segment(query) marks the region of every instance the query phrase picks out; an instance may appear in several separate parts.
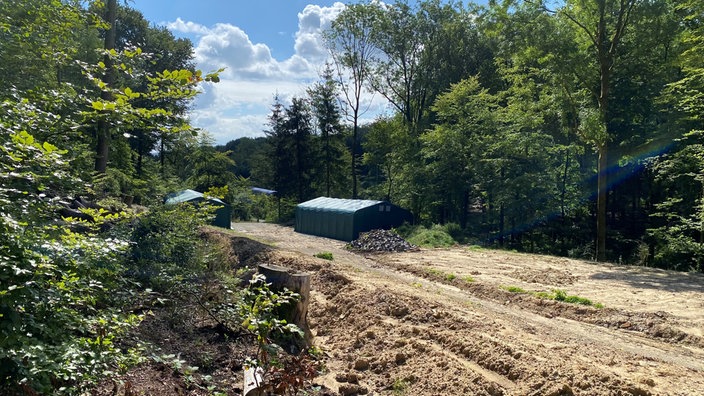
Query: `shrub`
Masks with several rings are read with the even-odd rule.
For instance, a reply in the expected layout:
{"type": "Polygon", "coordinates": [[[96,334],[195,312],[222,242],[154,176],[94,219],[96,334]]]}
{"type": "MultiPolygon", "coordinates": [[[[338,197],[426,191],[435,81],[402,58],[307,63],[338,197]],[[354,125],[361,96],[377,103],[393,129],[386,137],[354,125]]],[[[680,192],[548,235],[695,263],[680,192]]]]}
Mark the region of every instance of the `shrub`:
{"type": "Polygon", "coordinates": [[[131,251],[132,263],[131,273],[139,280],[147,283],[161,291],[172,282],[177,282],[203,270],[205,265],[201,257],[203,243],[199,237],[199,229],[204,225],[207,214],[202,211],[202,207],[190,204],[179,204],[175,205],[154,205],[149,212],[141,216],[132,234],[132,247],[131,251]]]}
{"type": "Polygon", "coordinates": [[[465,239],[465,232],[460,226],[458,223],[447,223],[443,226],[443,230],[449,235],[456,241],[461,241],[465,239]]]}
{"type": "Polygon", "coordinates": [[[131,297],[124,286],[130,282],[124,277],[124,255],[128,247],[126,241],[99,232],[99,225],[80,224],[83,234],[74,233],[66,220],[56,221],[52,200],[44,199],[44,193],[68,192],[69,186],[80,187],[83,183],[71,176],[62,157],[65,153],[48,143],[40,143],[30,134],[24,132],[9,136],[0,133],[0,172],[7,176],[0,187],[0,268],[0,394],[63,394],[78,393],[78,388],[139,360],[136,349],[122,351],[116,345],[120,337],[139,323],[142,317],[122,310],[131,297]]]}
{"type": "Polygon", "coordinates": [[[417,246],[434,248],[445,247],[449,247],[455,245],[456,241],[446,232],[441,227],[435,227],[428,230],[422,227],[406,240],[411,243],[417,246]]]}
{"type": "Polygon", "coordinates": [[[315,257],[331,261],[333,260],[333,254],[330,252],[319,252],[321,253],[317,253],[313,256],[315,257]]]}

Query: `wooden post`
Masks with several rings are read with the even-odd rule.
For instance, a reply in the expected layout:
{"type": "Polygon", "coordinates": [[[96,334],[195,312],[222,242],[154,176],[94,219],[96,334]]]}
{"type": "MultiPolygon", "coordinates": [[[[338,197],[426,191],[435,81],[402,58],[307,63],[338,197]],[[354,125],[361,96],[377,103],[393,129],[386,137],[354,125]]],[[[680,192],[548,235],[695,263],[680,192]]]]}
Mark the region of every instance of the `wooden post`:
{"type": "Polygon", "coordinates": [[[292,323],[298,326],[305,334],[304,341],[307,347],[310,343],[312,336],[307,321],[307,315],[310,296],[310,286],[311,275],[307,273],[295,273],[285,267],[267,264],[260,264],[258,267],[258,272],[266,277],[266,281],[271,284],[270,288],[275,291],[281,291],[285,288],[300,295],[300,299],[295,304],[288,307],[282,307],[282,315],[281,319],[285,319],[288,323],[292,323]]]}

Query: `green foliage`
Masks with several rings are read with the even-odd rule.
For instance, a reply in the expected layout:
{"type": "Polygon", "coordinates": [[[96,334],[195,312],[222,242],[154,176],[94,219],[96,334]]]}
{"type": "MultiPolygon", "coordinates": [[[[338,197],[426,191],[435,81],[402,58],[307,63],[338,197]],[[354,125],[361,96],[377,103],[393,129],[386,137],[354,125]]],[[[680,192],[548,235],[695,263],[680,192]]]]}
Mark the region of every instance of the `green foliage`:
{"type": "Polygon", "coordinates": [[[158,205],[151,207],[149,212],[139,217],[137,224],[132,232],[132,239],[131,257],[133,262],[130,271],[134,277],[158,290],[163,291],[185,280],[194,278],[206,267],[202,259],[202,245],[199,235],[199,230],[205,223],[207,212],[206,207],[184,203],[172,205],[158,205]]]}
{"type": "MultiPolygon", "coordinates": [[[[132,287],[124,276],[124,257],[128,247],[127,241],[112,236],[98,233],[100,224],[82,226],[86,231],[80,234],[72,231],[70,225],[55,222],[52,201],[46,198],[46,193],[66,192],[64,183],[75,184],[62,157],[63,152],[49,143],[40,143],[25,131],[6,139],[0,138],[0,166],[5,179],[0,190],[0,210],[4,214],[0,219],[0,347],[0,391],[12,393],[22,388],[42,393],[74,393],[77,389],[138,361],[138,350],[123,351],[117,344],[120,337],[140,322],[143,317],[123,308],[123,304],[134,297],[124,286],[132,287]]],[[[95,220],[115,222],[120,216],[103,216],[101,211],[94,210],[95,220]]]]}
{"type": "Polygon", "coordinates": [[[264,275],[258,274],[251,279],[247,288],[240,294],[241,301],[238,305],[239,316],[242,320],[241,327],[255,335],[258,346],[257,357],[249,363],[252,367],[261,367],[267,372],[271,366],[276,364],[281,348],[276,342],[286,336],[303,337],[303,331],[294,324],[289,323],[279,318],[279,308],[293,303],[301,297],[297,294],[288,290],[278,293],[271,291],[264,275]]]}
{"type": "Polygon", "coordinates": [[[313,256],[315,257],[331,261],[333,260],[333,254],[330,252],[321,252],[317,253],[313,256]]]}
{"type": "Polygon", "coordinates": [[[451,273],[446,273],[442,271],[435,268],[426,268],[425,271],[428,274],[436,278],[450,282],[454,281],[457,277],[455,274],[451,273]]]}
{"type": "Polygon", "coordinates": [[[568,295],[565,290],[558,289],[554,289],[550,292],[529,292],[517,286],[501,286],[501,289],[505,290],[511,293],[524,294],[530,294],[539,298],[553,300],[573,304],[592,306],[596,308],[603,308],[603,304],[599,303],[594,303],[590,300],[586,298],[574,295],[568,295]]]}
{"type": "Polygon", "coordinates": [[[501,286],[501,288],[509,292],[514,293],[523,294],[527,293],[525,290],[519,287],[515,286],[501,286]]]}
{"type": "Polygon", "coordinates": [[[418,227],[406,238],[408,242],[417,246],[435,248],[454,246],[457,242],[446,232],[443,226],[435,225],[429,229],[421,226],[418,227]]]}
{"type": "Polygon", "coordinates": [[[409,386],[409,384],[407,380],[400,378],[396,378],[392,386],[392,390],[394,395],[398,396],[405,395],[409,386]]]}

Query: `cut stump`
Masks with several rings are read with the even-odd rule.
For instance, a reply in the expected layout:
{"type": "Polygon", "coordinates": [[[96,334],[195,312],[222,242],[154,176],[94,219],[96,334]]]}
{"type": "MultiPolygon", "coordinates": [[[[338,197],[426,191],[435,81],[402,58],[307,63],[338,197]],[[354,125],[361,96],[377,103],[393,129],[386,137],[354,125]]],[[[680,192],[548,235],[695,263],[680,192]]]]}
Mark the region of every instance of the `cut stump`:
{"type": "Polygon", "coordinates": [[[258,267],[258,272],[266,277],[266,281],[271,284],[269,289],[279,292],[287,289],[300,295],[300,299],[296,302],[287,306],[281,306],[280,319],[285,319],[288,323],[292,323],[298,326],[305,334],[304,338],[305,346],[309,346],[312,339],[312,335],[308,326],[307,317],[308,307],[310,298],[311,276],[309,273],[294,273],[291,269],[280,266],[268,264],[260,264],[258,267]]]}

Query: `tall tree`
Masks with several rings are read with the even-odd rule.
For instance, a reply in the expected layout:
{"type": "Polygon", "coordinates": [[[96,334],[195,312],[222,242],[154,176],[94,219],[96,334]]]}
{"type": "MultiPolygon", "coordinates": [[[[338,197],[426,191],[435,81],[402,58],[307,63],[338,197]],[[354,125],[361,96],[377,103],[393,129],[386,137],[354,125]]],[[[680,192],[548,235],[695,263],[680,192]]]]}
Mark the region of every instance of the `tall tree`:
{"type": "Polygon", "coordinates": [[[596,257],[598,261],[606,260],[607,203],[609,162],[608,155],[609,144],[614,135],[610,121],[609,101],[613,84],[612,78],[620,57],[623,56],[621,42],[625,35],[630,22],[633,9],[640,0],[576,0],[566,2],[562,8],[556,11],[559,17],[565,18],[575,29],[575,44],[579,46],[587,46],[590,56],[589,60],[592,70],[579,70],[597,76],[596,84],[590,77],[583,75],[577,76],[584,89],[588,90],[596,99],[598,111],[598,122],[584,124],[592,127],[582,129],[582,136],[596,148],[598,156],[597,170],[596,257]]]}
{"type": "Polygon", "coordinates": [[[431,198],[431,207],[436,211],[434,218],[441,222],[450,221],[457,221],[466,226],[468,207],[470,203],[478,198],[475,194],[474,188],[483,181],[481,176],[486,174],[487,154],[491,137],[497,134],[495,114],[497,107],[496,98],[480,85],[478,79],[474,77],[462,81],[452,86],[451,90],[438,97],[434,106],[438,116],[438,124],[431,130],[426,131],[421,137],[423,159],[427,162],[432,182],[425,188],[431,198]]]}
{"type": "Polygon", "coordinates": [[[292,172],[294,160],[292,153],[291,138],[289,131],[286,127],[286,110],[278,95],[275,95],[270,114],[268,117],[268,128],[265,132],[268,144],[267,152],[267,156],[264,179],[268,181],[268,185],[275,190],[280,197],[286,197],[291,195],[295,188],[293,184],[294,177],[292,172]]]}
{"type": "MultiPolygon", "coordinates": [[[[111,52],[116,48],[116,28],[117,6],[117,0],[108,0],[105,12],[105,21],[108,27],[105,33],[104,44],[105,55],[104,58],[105,72],[102,80],[107,89],[102,89],[101,95],[101,99],[107,101],[111,101],[113,97],[110,89],[114,88],[115,76],[114,64],[111,52]]],[[[95,171],[99,173],[105,173],[107,168],[109,153],[111,129],[110,124],[106,117],[101,117],[98,121],[96,128],[97,136],[95,164],[95,171]]]]}
{"type": "Polygon", "coordinates": [[[316,162],[315,154],[312,148],[312,118],[309,107],[304,99],[294,97],[290,106],[285,111],[285,116],[284,127],[291,138],[291,147],[294,156],[292,166],[294,170],[295,190],[298,202],[302,202],[310,198],[312,193],[312,177],[313,167],[316,162]]]}
{"type": "MultiPolygon", "coordinates": [[[[138,66],[141,70],[137,72],[120,82],[122,86],[129,86],[134,92],[144,92],[147,88],[149,81],[147,76],[166,70],[179,70],[183,69],[194,71],[192,43],[188,39],[176,38],[167,28],[150,25],[140,11],[124,6],[118,6],[116,25],[116,49],[121,51],[139,47],[143,53],[143,59],[138,66]]],[[[162,171],[167,150],[175,136],[152,127],[149,123],[143,123],[128,131],[130,145],[135,152],[135,170],[138,177],[143,176],[143,161],[152,152],[158,149],[162,171]]],[[[157,107],[169,110],[169,115],[160,117],[175,125],[184,124],[183,118],[190,103],[190,98],[149,98],[144,96],[134,99],[133,104],[138,107],[151,108],[157,107]]]]}
{"type": "Polygon", "coordinates": [[[372,63],[378,54],[378,49],[374,45],[372,36],[380,11],[378,3],[370,3],[370,5],[358,4],[348,5],[333,22],[330,27],[324,34],[325,41],[336,68],[345,101],[344,112],[347,118],[352,124],[351,162],[352,198],[358,198],[358,173],[357,164],[359,153],[359,126],[360,118],[366,111],[363,95],[372,71],[372,63]]]}
{"type": "Polygon", "coordinates": [[[677,3],[676,9],[682,28],[680,44],[683,50],[677,60],[682,72],[681,77],[670,83],[664,93],[663,102],[667,108],[667,113],[674,116],[672,121],[686,132],[682,138],[677,140],[677,145],[673,153],[657,158],[652,167],[655,172],[656,187],[662,196],[655,204],[654,221],[648,233],[651,239],[651,258],[654,264],[661,267],[704,272],[704,143],[704,70],[701,60],[704,55],[704,5],[701,1],[688,0],[677,3]]]}
{"type": "Polygon", "coordinates": [[[343,126],[341,122],[341,110],[339,106],[337,92],[337,84],[334,78],[334,70],[330,63],[326,63],[322,76],[322,80],[308,89],[312,110],[316,120],[321,149],[321,157],[324,170],[324,186],[325,196],[333,197],[333,185],[345,178],[342,174],[343,166],[341,162],[343,158],[342,145],[343,126]]]}

